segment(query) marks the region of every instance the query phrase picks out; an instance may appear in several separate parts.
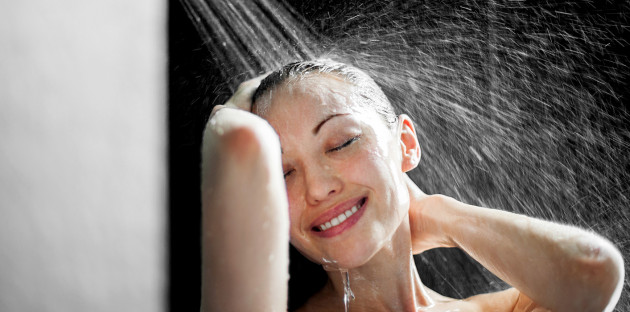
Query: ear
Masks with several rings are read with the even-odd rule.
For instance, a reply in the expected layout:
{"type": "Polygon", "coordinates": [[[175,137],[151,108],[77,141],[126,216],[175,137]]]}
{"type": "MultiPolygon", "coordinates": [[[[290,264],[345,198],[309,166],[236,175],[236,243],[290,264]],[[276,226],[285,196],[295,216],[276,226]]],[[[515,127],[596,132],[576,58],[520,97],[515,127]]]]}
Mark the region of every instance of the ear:
{"type": "Polygon", "coordinates": [[[402,171],[405,172],[409,171],[417,167],[421,157],[421,151],[413,123],[409,116],[403,114],[398,117],[399,121],[399,138],[402,155],[402,171]]]}

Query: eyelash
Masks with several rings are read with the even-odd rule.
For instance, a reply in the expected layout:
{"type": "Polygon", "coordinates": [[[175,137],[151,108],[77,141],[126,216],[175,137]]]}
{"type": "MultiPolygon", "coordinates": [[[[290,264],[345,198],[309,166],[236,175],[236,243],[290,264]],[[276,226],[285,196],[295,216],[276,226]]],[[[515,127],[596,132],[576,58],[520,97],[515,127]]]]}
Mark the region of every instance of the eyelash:
{"type": "MultiPolygon", "coordinates": [[[[350,145],[358,140],[361,136],[359,135],[356,136],[348,140],[342,144],[327,151],[328,152],[335,152],[340,150],[350,145]]],[[[285,173],[284,174],[284,178],[286,179],[294,170],[293,168],[285,173]]]]}
{"type": "Polygon", "coordinates": [[[333,152],[338,151],[350,145],[356,141],[360,138],[360,135],[358,135],[354,137],[340,145],[329,150],[328,152],[333,152]]]}

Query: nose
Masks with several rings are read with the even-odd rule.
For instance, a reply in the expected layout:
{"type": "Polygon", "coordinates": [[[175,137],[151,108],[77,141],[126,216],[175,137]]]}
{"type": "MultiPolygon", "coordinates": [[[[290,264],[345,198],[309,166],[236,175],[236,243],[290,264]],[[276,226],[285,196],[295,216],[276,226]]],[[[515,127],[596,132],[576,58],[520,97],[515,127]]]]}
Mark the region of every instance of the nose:
{"type": "Polygon", "coordinates": [[[309,166],[305,173],[306,201],[311,205],[316,205],[327,200],[340,192],[343,186],[342,180],[338,176],[337,171],[332,167],[325,165],[318,165],[314,166],[309,166]]]}

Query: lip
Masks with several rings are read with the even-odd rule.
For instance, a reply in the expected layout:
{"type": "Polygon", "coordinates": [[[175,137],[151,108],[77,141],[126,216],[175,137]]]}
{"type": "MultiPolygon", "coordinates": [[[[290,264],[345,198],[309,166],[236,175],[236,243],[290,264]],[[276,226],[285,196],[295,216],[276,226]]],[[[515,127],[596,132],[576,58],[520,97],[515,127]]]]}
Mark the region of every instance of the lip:
{"type": "Polygon", "coordinates": [[[327,211],[321,215],[311,223],[310,229],[312,233],[318,236],[327,238],[339,235],[354,225],[359,220],[363,213],[367,204],[368,200],[367,196],[362,196],[346,201],[327,211]],[[334,227],[324,231],[315,231],[313,228],[328,221],[354,206],[363,199],[365,199],[359,210],[348,218],[342,223],[334,227]]]}

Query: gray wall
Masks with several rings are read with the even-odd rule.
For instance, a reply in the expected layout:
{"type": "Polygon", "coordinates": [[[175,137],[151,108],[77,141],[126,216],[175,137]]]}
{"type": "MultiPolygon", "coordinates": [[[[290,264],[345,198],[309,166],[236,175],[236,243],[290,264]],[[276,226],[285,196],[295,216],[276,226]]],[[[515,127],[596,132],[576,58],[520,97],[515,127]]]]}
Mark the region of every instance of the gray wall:
{"type": "Polygon", "coordinates": [[[160,311],[165,309],[166,118],[166,5],[165,1],[81,0],[56,1],[32,0],[28,1],[1,1],[0,6],[0,311],[160,311]]]}

